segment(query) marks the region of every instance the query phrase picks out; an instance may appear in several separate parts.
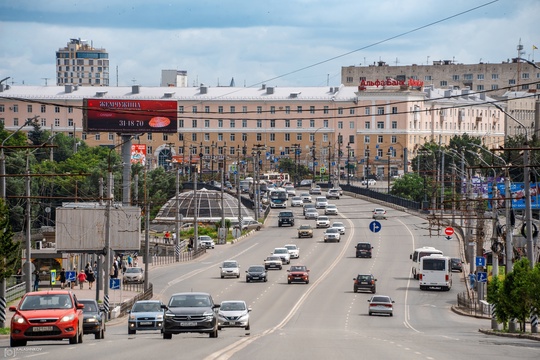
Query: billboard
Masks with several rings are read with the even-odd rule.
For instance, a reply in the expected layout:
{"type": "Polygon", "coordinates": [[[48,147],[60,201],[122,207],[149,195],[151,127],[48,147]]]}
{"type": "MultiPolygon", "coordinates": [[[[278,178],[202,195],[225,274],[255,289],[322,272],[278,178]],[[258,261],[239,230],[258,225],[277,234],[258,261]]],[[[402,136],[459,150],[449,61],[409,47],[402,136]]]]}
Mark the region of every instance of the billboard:
{"type": "Polygon", "coordinates": [[[128,133],[146,133],[150,132],[165,133],[177,133],[177,113],[176,109],[177,105],[177,101],[147,100],[126,100],[104,99],[83,99],[84,110],[83,111],[83,130],[86,132],[105,132],[128,133]]]}
{"type": "MultiPolygon", "coordinates": [[[[522,210],[526,208],[525,195],[525,190],[524,183],[512,183],[510,186],[510,192],[512,208],[516,210],[522,210]]],[[[493,184],[488,184],[488,196],[491,201],[489,203],[489,207],[492,208],[492,203],[496,203],[498,208],[505,208],[505,198],[507,194],[504,183],[497,183],[495,189],[493,189],[493,184]]],[[[531,209],[535,210],[540,209],[539,199],[540,200],[540,183],[530,183],[531,209]]]]}
{"type": "Polygon", "coordinates": [[[142,144],[132,144],[131,147],[131,164],[140,164],[144,166],[145,166],[146,162],[146,145],[142,144]]]}

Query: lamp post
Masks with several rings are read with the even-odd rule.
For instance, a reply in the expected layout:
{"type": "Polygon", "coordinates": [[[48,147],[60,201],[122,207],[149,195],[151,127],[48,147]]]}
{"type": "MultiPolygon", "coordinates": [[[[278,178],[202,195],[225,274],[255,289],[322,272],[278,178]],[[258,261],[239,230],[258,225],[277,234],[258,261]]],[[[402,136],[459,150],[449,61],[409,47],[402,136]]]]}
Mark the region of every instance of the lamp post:
{"type": "Polygon", "coordinates": [[[347,147],[347,185],[350,186],[350,159],[351,149],[350,142],[348,142],[346,149],[347,147]]]}
{"type": "Polygon", "coordinates": [[[392,154],[391,150],[388,150],[387,154],[388,158],[388,162],[387,177],[388,177],[387,181],[388,185],[387,190],[387,194],[391,193],[390,192],[390,159],[392,154]]]}

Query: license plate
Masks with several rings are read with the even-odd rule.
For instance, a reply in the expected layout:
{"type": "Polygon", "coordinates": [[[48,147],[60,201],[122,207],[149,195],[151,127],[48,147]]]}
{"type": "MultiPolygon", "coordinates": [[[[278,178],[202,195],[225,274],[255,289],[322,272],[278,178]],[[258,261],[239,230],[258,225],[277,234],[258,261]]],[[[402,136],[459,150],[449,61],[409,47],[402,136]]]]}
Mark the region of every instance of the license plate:
{"type": "Polygon", "coordinates": [[[197,324],[197,322],[182,322],[181,321],[180,326],[196,326],[197,324]]]}
{"type": "Polygon", "coordinates": [[[44,332],[51,331],[53,330],[53,326],[36,326],[38,327],[34,327],[31,329],[35,332],[44,332]]]}
{"type": "Polygon", "coordinates": [[[257,280],[260,278],[258,277],[252,277],[252,279],[257,280]]]}
{"type": "Polygon", "coordinates": [[[230,321],[224,324],[229,325],[235,325],[238,323],[234,321],[230,321]]]}
{"type": "Polygon", "coordinates": [[[147,325],[152,325],[152,322],[140,322],[140,325],[144,325],[142,326],[147,325]]]}
{"type": "Polygon", "coordinates": [[[361,284],[365,285],[369,284],[366,282],[361,282],[361,284]]]}
{"type": "Polygon", "coordinates": [[[303,278],[299,277],[296,277],[293,279],[297,280],[301,280],[303,278]]]}

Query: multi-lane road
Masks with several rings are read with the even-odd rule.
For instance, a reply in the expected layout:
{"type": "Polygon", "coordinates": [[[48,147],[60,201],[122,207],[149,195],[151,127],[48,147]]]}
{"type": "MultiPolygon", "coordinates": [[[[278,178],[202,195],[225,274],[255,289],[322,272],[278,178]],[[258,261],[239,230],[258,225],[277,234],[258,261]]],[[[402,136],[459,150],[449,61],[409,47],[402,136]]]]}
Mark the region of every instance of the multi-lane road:
{"type": "MultiPolygon", "coordinates": [[[[297,226],[315,220],[303,220],[301,208],[295,208],[296,226],[277,228],[277,210],[273,210],[264,229],[234,244],[218,246],[196,261],[155,268],[150,275],[156,297],[166,302],[172,293],[188,291],[203,291],[211,293],[216,302],[238,299],[245,300],[251,308],[251,329],[248,334],[244,329],[223,329],[216,340],[200,334],[173,335],[172,340],[164,340],[159,332],[139,332],[135,335],[128,335],[126,322],[108,327],[105,340],[96,340],[90,335],[85,336],[83,344],[70,345],[66,342],[29,342],[25,352],[18,351],[15,355],[20,358],[33,357],[62,360],[83,359],[262,359],[338,359],[361,358],[386,359],[511,359],[539,359],[540,344],[534,341],[487,336],[479,332],[478,328],[489,328],[489,321],[456,315],[449,308],[456,303],[456,295],[466,289],[460,273],[453,273],[453,288],[449,291],[420,291],[416,280],[410,278],[411,261],[409,257],[414,248],[429,245],[443,250],[446,255],[459,256],[457,240],[445,240],[443,236],[430,237],[427,222],[419,217],[388,208],[388,220],[382,220],[382,230],[377,233],[370,232],[371,212],[375,205],[366,201],[345,196],[331,202],[338,205],[340,215],[335,218],[345,223],[347,230],[340,243],[323,243],[322,238],[323,229],[314,229],[314,239],[297,239],[297,226]],[[219,266],[226,259],[237,259],[241,265],[242,276],[249,265],[260,264],[273,249],[293,242],[301,248],[299,258],[290,263],[306,265],[310,270],[310,284],[287,284],[286,269],[269,271],[269,282],[245,283],[245,277],[220,279],[219,266]],[[359,273],[373,273],[377,279],[377,293],[391,296],[395,301],[394,316],[367,316],[367,301],[371,293],[353,293],[353,277],[359,273]],[[373,257],[369,259],[356,258],[354,246],[358,241],[369,241],[374,245],[373,257]]],[[[8,339],[2,339],[0,344],[8,350],[8,339]]]]}

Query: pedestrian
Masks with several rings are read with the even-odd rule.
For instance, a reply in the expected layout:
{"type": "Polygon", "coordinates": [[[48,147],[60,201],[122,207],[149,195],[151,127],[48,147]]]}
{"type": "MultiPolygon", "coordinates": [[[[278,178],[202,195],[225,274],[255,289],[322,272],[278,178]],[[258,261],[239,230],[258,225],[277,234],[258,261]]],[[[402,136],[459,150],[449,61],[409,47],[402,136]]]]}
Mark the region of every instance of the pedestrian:
{"type": "Polygon", "coordinates": [[[92,268],[90,267],[87,274],[85,274],[86,276],[86,280],[88,281],[89,285],[89,289],[92,290],[93,283],[95,282],[95,274],[92,268]]]}
{"type": "Polygon", "coordinates": [[[177,233],[176,235],[176,233],[172,233],[172,243],[175,244],[176,244],[177,233]]]}
{"type": "Polygon", "coordinates": [[[84,271],[82,270],[81,270],[78,276],[78,279],[81,291],[83,288],[84,282],[87,280],[86,275],[84,271]]]}
{"type": "Polygon", "coordinates": [[[164,237],[165,243],[168,244],[169,244],[170,239],[170,235],[169,231],[166,231],[164,237]]]}
{"type": "Polygon", "coordinates": [[[39,289],[39,283],[40,279],[39,276],[39,272],[40,271],[36,270],[34,272],[34,280],[33,291],[38,291],[39,289]]]}
{"type": "Polygon", "coordinates": [[[132,267],[132,264],[133,260],[131,256],[131,254],[128,254],[127,260],[128,264],[128,267],[132,267]]]}
{"type": "Polygon", "coordinates": [[[59,275],[60,285],[61,283],[61,289],[64,289],[66,284],[66,277],[65,270],[66,269],[62,268],[59,275]]]}
{"type": "Polygon", "coordinates": [[[134,267],[137,267],[138,263],[138,257],[139,256],[135,255],[133,261],[134,267]]]}
{"type": "Polygon", "coordinates": [[[73,269],[74,276],[75,274],[75,279],[74,281],[70,281],[70,288],[73,289],[74,289],[75,285],[76,285],[77,277],[76,278],[77,273],[77,269],[75,266],[73,269]]]}

